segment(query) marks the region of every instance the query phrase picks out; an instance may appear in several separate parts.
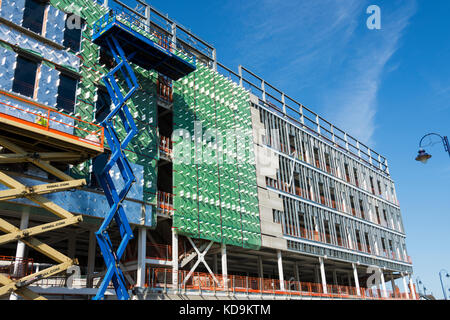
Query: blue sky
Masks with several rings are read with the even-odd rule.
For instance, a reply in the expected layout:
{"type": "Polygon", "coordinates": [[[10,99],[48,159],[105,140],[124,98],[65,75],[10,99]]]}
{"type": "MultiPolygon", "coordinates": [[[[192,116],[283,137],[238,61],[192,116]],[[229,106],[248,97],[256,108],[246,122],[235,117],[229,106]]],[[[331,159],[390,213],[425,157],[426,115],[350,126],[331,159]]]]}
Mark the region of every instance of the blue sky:
{"type": "MultiPolygon", "coordinates": [[[[413,260],[415,273],[437,297],[442,297],[438,273],[441,268],[450,269],[450,187],[450,158],[439,143],[425,149],[434,156],[426,165],[414,161],[420,138],[429,131],[450,136],[448,124],[450,120],[450,18],[450,2],[445,0],[421,1],[303,0],[291,0],[167,1],[150,1],[153,6],[173,18],[216,47],[219,61],[235,71],[240,63],[299,101],[387,157],[392,177],[395,181],[406,230],[408,251],[413,260]],[[369,30],[366,25],[368,5],[378,5],[381,10],[381,30],[369,30]]],[[[430,142],[439,142],[437,137],[430,142]]]]}

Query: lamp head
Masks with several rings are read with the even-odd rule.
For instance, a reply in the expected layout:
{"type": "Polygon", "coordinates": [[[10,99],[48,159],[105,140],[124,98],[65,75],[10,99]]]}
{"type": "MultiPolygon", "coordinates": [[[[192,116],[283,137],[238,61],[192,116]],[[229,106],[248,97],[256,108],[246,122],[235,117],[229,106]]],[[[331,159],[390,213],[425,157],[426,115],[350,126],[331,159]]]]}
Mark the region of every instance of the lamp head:
{"type": "Polygon", "coordinates": [[[420,162],[424,164],[432,157],[430,154],[426,153],[424,149],[420,149],[416,158],[415,159],[415,160],[420,162]]]}

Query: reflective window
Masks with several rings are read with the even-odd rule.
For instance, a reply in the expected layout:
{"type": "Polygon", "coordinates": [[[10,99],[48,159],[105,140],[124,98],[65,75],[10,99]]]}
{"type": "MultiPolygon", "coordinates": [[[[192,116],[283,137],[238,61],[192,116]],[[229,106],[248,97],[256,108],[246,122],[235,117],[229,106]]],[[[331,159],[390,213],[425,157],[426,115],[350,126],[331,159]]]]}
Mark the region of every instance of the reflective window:
{"type": "Polygon", "coordinates": [[[46,4],[36,0],[25,0],[24,11],[22,26],[38,34],[42,33],[43,24],[45,8],[46,8],[46,4]]]}
{"type": "Polygon", "coordinates": [[[74,111],[76,96],[77,82],[79,82],[75,79],[62,73],[60,75],[59,81],[57,101],[57,107],[69,113],[74,111]]]}
{"type": "Polygon", "coordinates": [[[18,56],[17,58],[12,90],[17,93],[24,95],[24,96],[33,97],[36,75],[38,64],[37,62],[28,59],[21,56],[18,56]]]}

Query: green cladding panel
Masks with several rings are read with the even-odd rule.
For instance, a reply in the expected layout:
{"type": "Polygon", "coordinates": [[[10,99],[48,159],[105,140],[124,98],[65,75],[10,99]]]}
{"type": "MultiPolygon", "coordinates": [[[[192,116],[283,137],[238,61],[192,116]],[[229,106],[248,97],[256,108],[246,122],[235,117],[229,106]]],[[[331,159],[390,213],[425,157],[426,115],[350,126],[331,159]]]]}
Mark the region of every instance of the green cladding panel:
{"type": "Polygon", "coordinates": [[[261,240],[254,158],[253,151],[249,94],[245,90],[216,72],[198,63],[196,72],[174,83],[174,167],[173,182],[176,192],[174,199],[175,212],[173,225],[181,234],[247,248],[260,248],[261,240]]]}
{"type": "MultiPolygon", "coordinates": [[[[196,71],[173,83],[173,112],[174,148],[173,179],[174,193],[173,204],[174,208],[173,225],[181,234],[247,248],[260,248],[261,240],[255,168],[253,151],[249,95],[247,91],[223,76],[198,62],[196,71]]],[[[156,206],[157,202],[157,162],[159,158],[159,142],[157,126],[158,115],[156,87],[157,73],[134,67],[140,86],[136,93],[129,101],[128,106],[139,130],[126,151],[128,158],[132,163],[143,166],[143,181],[136,181],[143,186],[143,202],[156,206]]],[[[103,85],[102,78],[107,72],[106,67],[100,64],[100,49],[91,40],[93,23],[107,13],[107,9],[90,0],[50,0],[51,5],[67,13],[78,13],[86,23],[82,33],[81,49],[79,53],[81,79],[78,86],[75,115],[86,121],[94,121],[99,87],[103,85]]],[[[71,169],[72,176],[89,179],[92,164],[88,161],[71,169]]],[[[119,129],[120,139],[124,131],[119,129]]]]}

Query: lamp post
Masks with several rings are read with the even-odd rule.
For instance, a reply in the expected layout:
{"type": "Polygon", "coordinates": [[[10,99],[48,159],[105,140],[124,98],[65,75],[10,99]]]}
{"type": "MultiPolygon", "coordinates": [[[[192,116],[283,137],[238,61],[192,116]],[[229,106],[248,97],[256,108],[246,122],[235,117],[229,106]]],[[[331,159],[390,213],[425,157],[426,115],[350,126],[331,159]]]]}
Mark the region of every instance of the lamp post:
{"type": "Polygon", "coordinates": [[[418,278],[420,277],[417,277],[416,280],[417,289],[420,297],[421,294],[422,296],[421,287],[422,281],[418,278]]]}
{"type": "Polygon", "coordinates": [[[420,279],[418,276],[416,279],[417,288],[419,293],[419,296],[424,296],[425,298],[427,289],[424,284],[420,279]],[[421,288],[421,286],[423,290],[423,294],[421,288]]]}
{"type": "MultiPolygon", "coordinates": [[[[439,273],[441,284],[445,300],[448,300],[447,291],[447,290],[444,284],[443,278],[444,276],[448,278],[450,278],[450,276],[449,272],[444,269],[442,269],[439,273]]],[[[449,288],[448,290],[450,290],[449,288]]]]}
{"type": "Polygon", "coordinates": [[[443,143],[445,151],[450,155],[450,147],[449,142],[447,136],[442,136],[438,134],[434,133],[429,133],[422,137],[419,143],[419,149],[418,154],[415,160],[423,163],[424,165],[432,156],[425,151],[422,147],[422,143],[424,139],[425,138],[429,136],[434,135],[440,137],[443,143]]]}

